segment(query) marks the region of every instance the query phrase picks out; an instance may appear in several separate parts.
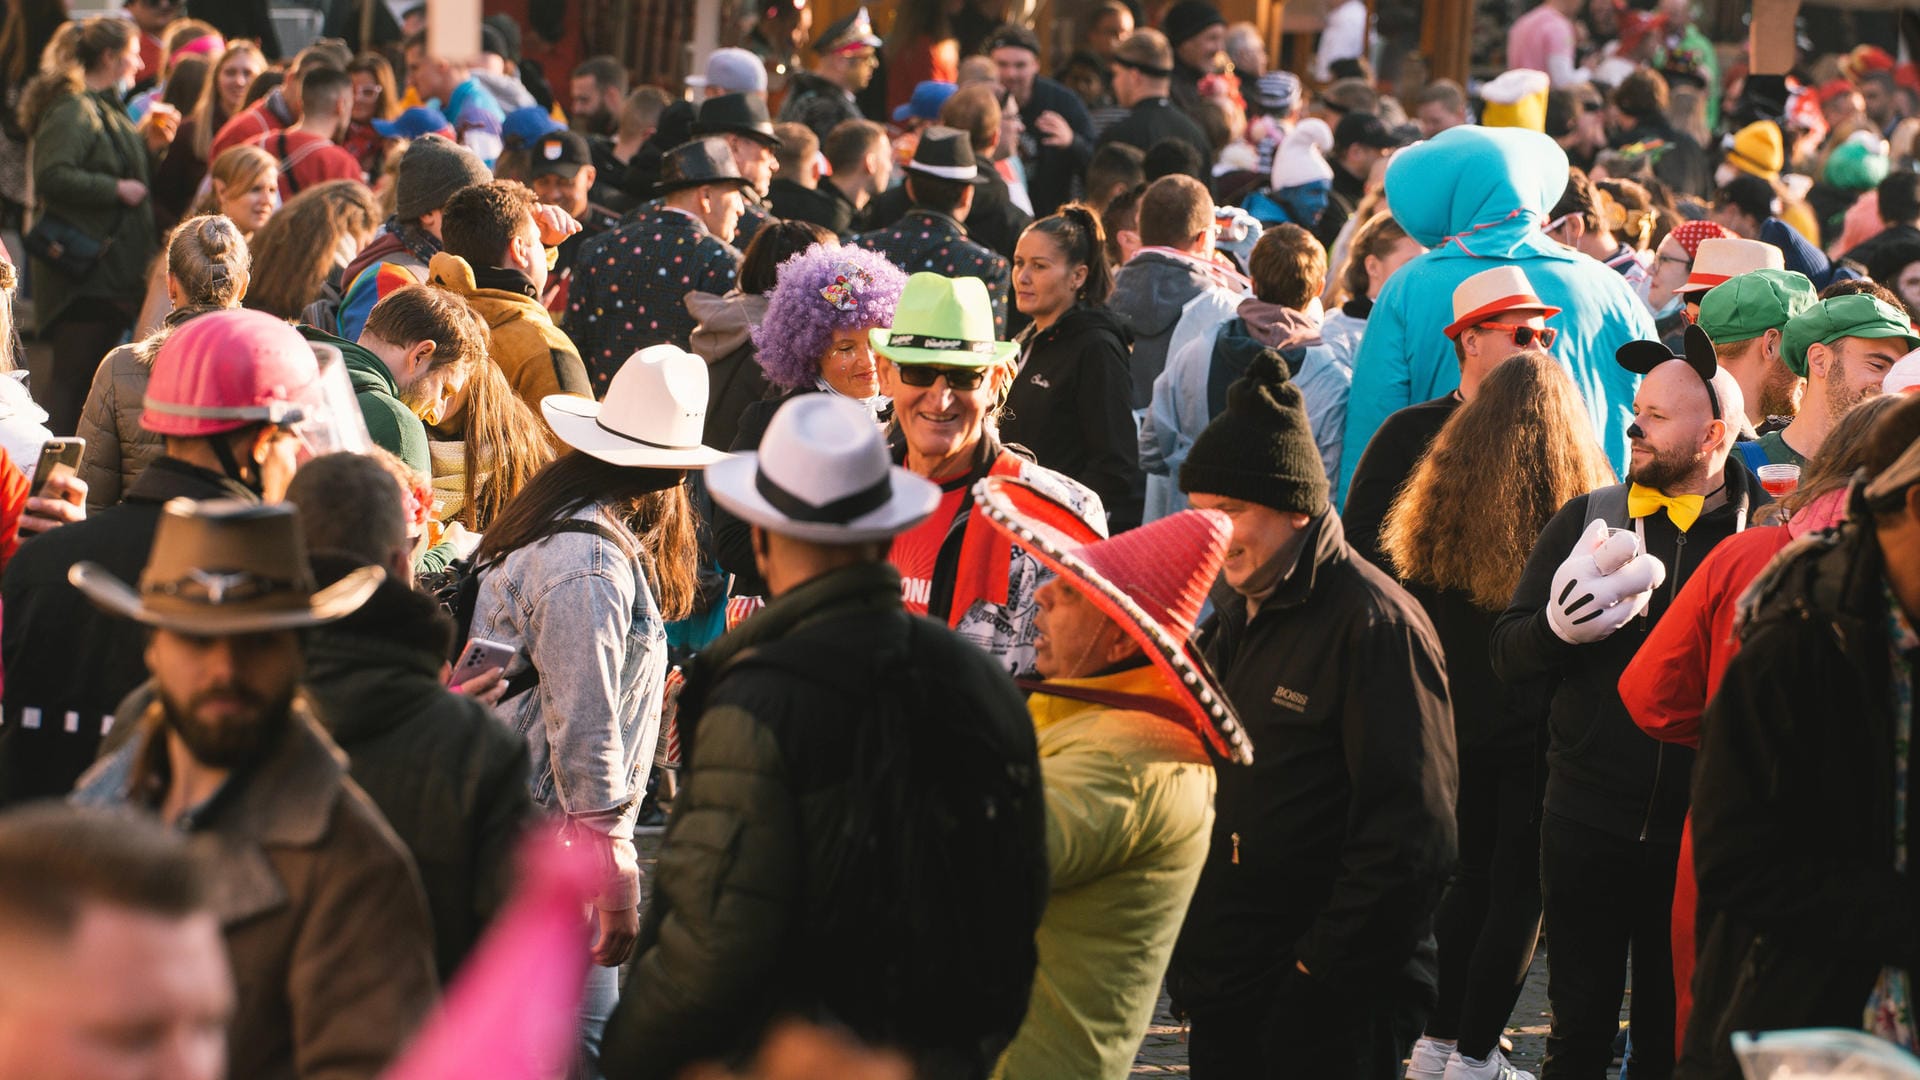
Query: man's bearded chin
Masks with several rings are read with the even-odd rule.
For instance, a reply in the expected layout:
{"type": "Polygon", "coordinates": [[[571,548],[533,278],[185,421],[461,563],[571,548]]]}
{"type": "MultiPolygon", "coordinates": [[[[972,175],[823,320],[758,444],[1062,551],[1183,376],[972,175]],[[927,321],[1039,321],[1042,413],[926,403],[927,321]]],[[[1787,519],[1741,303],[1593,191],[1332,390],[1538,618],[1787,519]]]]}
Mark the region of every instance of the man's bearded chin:
{"type": "Polygon", "coordinates": [[[1630,470],[1629,480],[1642,486],[1670,494],[1704,466],[1705,455],[1680,453],[1657,448],[1651,457],[1643,464],[1630,470]]]}
{"type": "Polygon", "coordinates": [[[167,728],[177,736],[197,762],[212,768],[234,770],[257,762],[270,752],[289,725],[294,691],[290,688],[276,700],[266,701],[238,688],[231,688],[220,693],[239,697],[255,711],[250,720],[219,724],[203,723],[197,715],[204,698],[213,695],[200,695],[182,704],[163,692],[160,699],[167,728]]]}

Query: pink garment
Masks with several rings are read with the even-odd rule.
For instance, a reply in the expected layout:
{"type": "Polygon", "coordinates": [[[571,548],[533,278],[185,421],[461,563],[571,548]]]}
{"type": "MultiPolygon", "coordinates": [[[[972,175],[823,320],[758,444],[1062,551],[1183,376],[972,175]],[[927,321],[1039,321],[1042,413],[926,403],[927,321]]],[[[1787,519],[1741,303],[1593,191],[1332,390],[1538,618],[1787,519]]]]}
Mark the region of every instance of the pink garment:
{"type": "Polygon", "coordinates": [[[1860,195],[1843,216],[1843,230],[1839,239],[1829,248],[1827,253],[1831,259],[1837,260],[1867,240],[1883,231],[1886,227],[1879,214],[1876,190],[1868,190],[1860,195]]]}
{"type": "Polygon", "coordinates": [[[1509,70],[1524,68],[1550,73],[1573,68],[1576,50],[1576,34],[1574,22],[1550,4],[1543,3],[1515,21],[1508,35],[1507,66],[1509,70]]]}
{"type": "Polygon", "coordinates": [[[544,1080],[564,1074],[578,1041],[578,1013],[590,957],[590,929],[581,914],[601,884],[595,861],[579,848],[562,844],[552,822],[532,827],[523,847],[517,890],[463,966],[425,1028],[381,1080],[440,1080],[447,1077],[487,1077],[491,1080],[544,1080]]]}

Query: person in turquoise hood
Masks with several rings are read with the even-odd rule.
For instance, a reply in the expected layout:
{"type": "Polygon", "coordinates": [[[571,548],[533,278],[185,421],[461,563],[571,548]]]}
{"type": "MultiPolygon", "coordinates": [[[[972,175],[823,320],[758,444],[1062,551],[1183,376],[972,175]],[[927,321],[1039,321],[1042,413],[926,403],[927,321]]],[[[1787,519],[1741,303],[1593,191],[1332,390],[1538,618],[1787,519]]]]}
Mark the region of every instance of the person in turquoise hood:
{"type": "Polygon", "coordinates": [[[1410,236],[1430,249],[1398,270],[1379,293],[1355,360],[1346,424],[1338,497],[1342,504],[1362,450],[1385,418],[1399,409],[1446,395],[1459,385],[1460,363],[1442,329],[1452,321],[1451,295],[1465,278],[1499,264],[1519,265],[1543,301],[1564,310],[1555,323],[1560,332],[1551,352],[1579,386],[1604,450],[1618,472],[1625,473],[1632,400],[1639,380],[1614,362],[1614,350],[1629,341],[1656,337],[1651,315],[1620,275],[1593,259],[1549,239],[1541,229],[1568,181],[1568,157],[1550,137],[1526,129],[1460,126],[1394,154],[1387,168],[1386,193],[1394,217],[1410,236]]]}

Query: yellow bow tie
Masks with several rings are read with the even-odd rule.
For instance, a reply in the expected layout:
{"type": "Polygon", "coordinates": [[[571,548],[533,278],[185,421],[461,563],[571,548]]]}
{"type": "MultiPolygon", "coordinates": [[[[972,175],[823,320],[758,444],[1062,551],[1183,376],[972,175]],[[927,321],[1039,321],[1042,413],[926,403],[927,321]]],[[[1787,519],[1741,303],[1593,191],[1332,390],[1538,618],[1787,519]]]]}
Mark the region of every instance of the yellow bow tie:
{"type": "Polygon", "coordinates": [[[1705,497],[1699,494],[1671,496],[1634,482],[1630,487],[1628,495],[1628,508],[1631,518],[1638,519],[1651,515],[1664,507],[1671,521],[1683,533],[1689,530],[1701,514],[1704,505],[1705,497]]]}

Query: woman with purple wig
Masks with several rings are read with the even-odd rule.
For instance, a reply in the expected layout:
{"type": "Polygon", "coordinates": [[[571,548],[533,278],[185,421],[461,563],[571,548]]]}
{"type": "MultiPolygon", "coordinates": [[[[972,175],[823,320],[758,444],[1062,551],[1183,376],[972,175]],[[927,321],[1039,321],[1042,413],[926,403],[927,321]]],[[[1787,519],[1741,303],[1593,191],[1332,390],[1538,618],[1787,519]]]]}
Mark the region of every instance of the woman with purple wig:
{"type": "MultiPolygon", "coordinates": [[[[861,248],[815,244],[781,264],[762,319],[751,331],[757,359],[768,383],[780,392],[777,397],[753,402],[741,414],[732,452],[756,450],[775,411],[791,397],[815,391],[836,394],[862,402],[881,423],[890,411],[890,402],[879,393],[877,361],[867,331],[890,327],[907,276],[882,255],[861,248]]],[[[715,551],[724,569],[735,576],[734,594],[765,593],[754,560],[749,526],[716,507],[714,513],[715,551]]]]}

